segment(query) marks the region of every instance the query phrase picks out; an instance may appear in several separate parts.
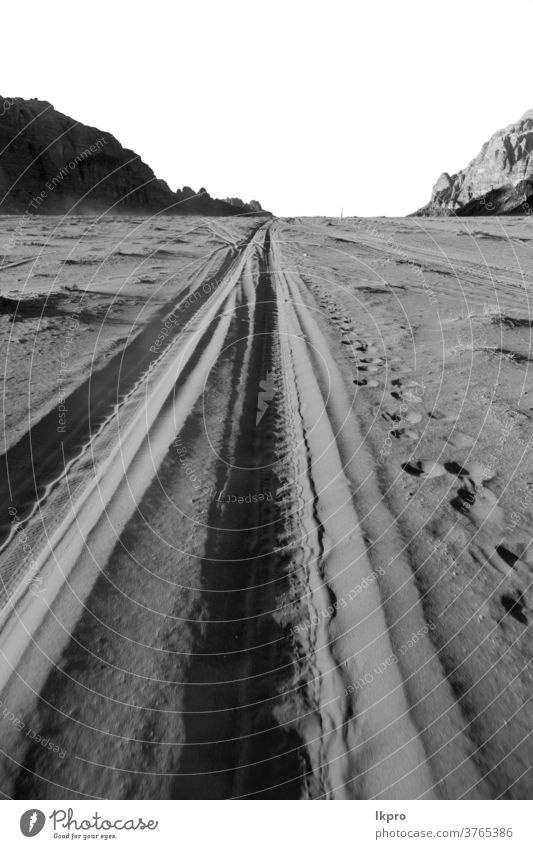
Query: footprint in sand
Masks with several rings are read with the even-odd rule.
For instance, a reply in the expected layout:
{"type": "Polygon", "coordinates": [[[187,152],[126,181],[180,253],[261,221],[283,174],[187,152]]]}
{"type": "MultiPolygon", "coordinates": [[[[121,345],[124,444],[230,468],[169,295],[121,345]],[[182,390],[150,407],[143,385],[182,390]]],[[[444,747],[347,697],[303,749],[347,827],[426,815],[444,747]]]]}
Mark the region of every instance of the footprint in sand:
{"type": "MultiPolygon", "coordinates": [[[[531,572],[530,565],[507,546],[501,543],[495,546],[495,554],[489,558],[491,563],[510,579],[510,585],[502,598],[502,605],[506,605],[504,599],[507,595],[509,608],[507,612],[523,624],[527,624],[529,615],[533,612],[533,588],[531,584],[531,572]]],[[[512,542],[508,543],[519,551],[521,546],[514,546],[512,542]]]]}
{"type": "Polygon", "coordinates": [[[506,613],[511,616],[523,625],[528,625],[528,618],[526,614],[526,601],[522,592],[517,591],[513,593],[510,592],[502,594],[501,599],[501,603],[506,613]]]}
{"type": "Polygon", "coordinates": [[[447,440],[448,443],[459,449],[465,449],[472,448],[476,443],[476,439],[460,431],[456,431],[449,436],[447,440]]]}
{"type": "Polygon", "coordinates": [[[487,482],[495,478],[495,472],[489,467],[481,462],[475,461],[468,462],[468,468],[454,461],[450,461],[444,464],[446,469],[449,473],[460,477],[469,479],[474,489],[482,487],[487,482]]]}
{"type": "Polygon", "coordinates": [[[446,421],[456,421],[458,416],[454,416],[437,409],[434,409],[428,412],[429,417],[435,420],[446,421]]]}
{"type": "Polygon", "coordinates": [[[462,478],[465,478],[469,476],[469,472],[467,468],[464,467],[460,464],[454,461],[449,461],[444,464],[446,471],[452,475],[462,478]]]}
{"type": "Polygon", "coordinates": [[[504,511],[498,504],[499,500],[495,493],[485,487],[478,490],[469,480],[457,493],[457,497],[453,499],[451,503],[453,507],[463,514],[468,516],[475,524],[480,525],[489,522],[497,524],[503,524],[505,517],[504,511]]]}
{"type": "Polygon", "coordinates": [[[423,476],[429,478],[435,478],[443,476],[446,472],[445,468],[441,464],[434,460],[428,459],[419,459],[402,464],[402,469],[413,476],[423,476]]]}
{"type": "Polygon", "coordinates": [[[483,463],[476,461],[468,462],[468,476],[477,488],[481,489],[485,482],[492,480],[495,476],[495,472],[483,463]]]}
{"type": "Polygon", "coordinates": [[[444,464],[445,471],[461,479],[461,486],[451,503],[454,508],[468,517],[478,525],[488,521],[498,524],[502,523],[505,517],[504,511],[499,505],[499,500],[496,494],[485,486],[485,483],[495,478],[495,472],[485,465],[477,461],[473,461],[466,467],[454,461],[449,461],[444,464]]]}
{"type": "Polygon", "coordinates": [[[412,403],[418,404],[422,403],[423,389],[423,385],[413,380],[405,380],[404,377],[394,377],[391,381],[391,385],[395,387],[393,397],[412,403]]]}
{"type": "MultiPolygon", "coordinates": [[[[392,398],[404,404],[408,402],[420,403],[422,399],[415,395],[413,395],[409,392],[405,393],[401,389],[397,388],[390,393],[392,398]]],[[[422,420],[422,414],[414,410],[409,410],[402,419],[409,425],[414,425],[419,424],[422,420]]],[[[392,382],[398,386],[398,380],[392,382]]]]}
{"type": "MultiPolygon", "coordinates": [[[[502,538],[501,547],[506,549],[509,553],[510,557],[521,563],[525,564],[525,568],[528,570],[533,566],[533,536],[526,530],[513,529],[512,537],[506,537],[502,538]]],[[[529,570],[526,574],[530,575],[529,570]]]]}
{"type": "Polygon", "coordinates": [[[394,422],[396,423],[401,421],[401,415],[398,413],[394,411],[386,411],[382,413],[382,418],[383,418],[388,421],[394,422]]]}
{"type": "Polygon", "coordinates": [[[508,542],[504,538],[499,544],[495,546],[495,551],[499,559],[504,561],[508,568],[512,572],[515,582],[519,582],[521,589],[525,592],[529,607],[533,608],[533,587],[531,584],[531,563],[526,562],[524,558],[515,553],[520,551],[520,546],[516,546],[513,541],[508,542]],[[502,544],[506,541],[506,545],[502,544]]]}
{"type": "MultiPolygon", "coordinates": [[[[390,430],[390,435],[397,439],[404,437],[411,441],[420,439],[419,433],[415,430],[408,428],[396,427],[390,430]]],[[[401,421],[401,417],[397,418],[401,421]]]]}

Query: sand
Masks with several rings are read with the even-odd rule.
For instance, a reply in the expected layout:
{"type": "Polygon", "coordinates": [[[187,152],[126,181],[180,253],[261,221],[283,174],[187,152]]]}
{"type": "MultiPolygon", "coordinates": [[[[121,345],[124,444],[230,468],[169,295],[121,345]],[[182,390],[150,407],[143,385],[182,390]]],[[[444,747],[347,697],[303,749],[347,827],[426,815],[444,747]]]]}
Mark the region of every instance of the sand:
{"type": "Polygon", "coordinates": [[[5,315],[9,466],[21,527],[6,516],[0,563],[8,600],[1,619],[0,647],[17,646],[3,667],[3,704],[66,754],[52,757],[4,718],[3,793],[20,798],[531,798],[531,728],[532,504],[529,280],[533,240],[528,219],[319,219],[123,220],[111,222],[34,220],[31,238],[47,245],[19,244],[1,273],[2,295],[53,304],[43,317],[30,302],[22,316],[5,315]],[[68,470],[46,442],[58,404],[58,341],[67,333],[79,299],[74,284],[91,293],[69,353],[63,396],[77,399],[64,433],[68,470]],[[22,445],[31,445],[38,486],[24,472],[22,445]],[[68,265],[68,235],[74,236],[76,263],[68,265]],[[38,262],[47,263],[44,283],[34,272],[38,262]]]}

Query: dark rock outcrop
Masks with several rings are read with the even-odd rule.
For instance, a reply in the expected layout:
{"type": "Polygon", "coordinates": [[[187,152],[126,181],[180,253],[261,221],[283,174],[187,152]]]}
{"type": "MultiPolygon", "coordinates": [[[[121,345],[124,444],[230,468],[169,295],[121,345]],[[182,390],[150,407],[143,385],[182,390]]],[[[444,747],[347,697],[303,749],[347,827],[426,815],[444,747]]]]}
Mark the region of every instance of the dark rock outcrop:
{"type": "Polygon", "coordinates": [[[225,198],[225,202],[242,210],[249,213],[262,213],[267,215],[271,215],[271,213],[267,212],[262,209],[261,205],[258,201],[254,200],[250,200],[249,202],[245,202],[239,198],[225,198]]]}
{"type": "Polygon", "coordinates": [[[466,168],[451,176],[447,172],[443,173],[433,188],[430,202],[414,215],[448,215],[453,214],[461,216],[488,215],[519,215],[530,214],[533,204],[533,110],[528,110],[518,122],[496,132],[483,146],[479,154],[466,168]]]}
{"type": "Polygon", "coordinates": [[[50,103],[36,99],[0,98],[0,213],[23,214],[51,214],[108,212],[112,214],[144,213],[234,215],[243,212],[232,204],[211,198],[205,189],[195,192],[188,187],[173,193],[165,181],[158,179],[150,167],[134,152],[124,148],[111,134],[82,124],[56,111],[50,103]]]}

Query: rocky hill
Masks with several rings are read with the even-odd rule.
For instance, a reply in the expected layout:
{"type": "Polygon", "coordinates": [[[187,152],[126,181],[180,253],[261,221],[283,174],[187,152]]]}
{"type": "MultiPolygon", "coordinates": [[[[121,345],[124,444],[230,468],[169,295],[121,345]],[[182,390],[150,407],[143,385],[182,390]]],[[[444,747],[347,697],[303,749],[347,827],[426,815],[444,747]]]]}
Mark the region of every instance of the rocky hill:
{"type": "Polygon", "coordinates": [[[0,214],[51,214],[108,212],[114,214],[163,212],[169,214],[233,215],[256,211],[252,206],[212,199],[205,189],[195,192],[188,187],[174,193],[136,153],[123,147],[111,134],[78,122],[55,110],[50,103],[36,99],[0,98],[0,214]]]}
{"type": "Polygon", "coordinates": [[[258,213],[265,212],[262,209],[261,204],[256,200],[251,200],[248,202],[244,202],[239,198],[225,198],[224,202],[236,207],[247,212],[258,213]]]}
{"type": "Polygon", "coordinates": [[[433,189],[430,202],[414,215],[494,215],[503,214],[520,215],[529,214],[533,208],[533,110],[529,110],[515,123],[496,132],[483,146],[480,152],[466,168],[451,176],[446,172],[441,175],[433,189]]]}

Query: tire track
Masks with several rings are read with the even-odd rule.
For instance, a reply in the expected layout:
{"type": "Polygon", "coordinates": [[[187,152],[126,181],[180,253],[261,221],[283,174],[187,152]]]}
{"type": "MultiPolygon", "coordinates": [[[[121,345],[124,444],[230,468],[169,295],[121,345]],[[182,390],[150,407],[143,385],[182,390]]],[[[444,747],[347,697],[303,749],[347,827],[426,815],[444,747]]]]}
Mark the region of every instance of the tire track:
{"type": "Polygon", "coordinates": [[[143,386],[145,402],[119,411],[114,449],[92,486],[100,507],[88,500],[52,538],[42,564],[46,593],[41,599],[23,591],[3,624],[0,646],[13,673],[4,682],[3,695],[22,709],[28,725],[59,741],[70,754],[61,765],[32,751],[14,732],[8,741],[9,777],[20,799],[101,795],[111,798],[231,798],[437,798],[445,794],[450,775],[464,794],[479,782],[458,708],[427,635],[406,659],[389,664],[408,634],[425,621],[408,566],[395,520],[381,500],[372,459],[364,447],[341,374],[313,315],[313,301],[298,273],[285,270],[278,222],[264,224],[227,267],[214,293],[185,327],[180,327],[143,386]],[[194,430],[194,453],[213,484],[213,493],[198,503],[195,521],[185,511],[188,482],[169,447],[176,434],[194,430]],[[383,527],[389,528],[380,546],[368,545],[383,527]],[[352,685],[370,674],[371,683],[358,689],[352,685]],[[154,547],[153,573],[144,569],[154,547]],[[27,635],[20,651],[21,628],[27,635]],[[11,632],[11,656],[5,649],[11,632]]]}

